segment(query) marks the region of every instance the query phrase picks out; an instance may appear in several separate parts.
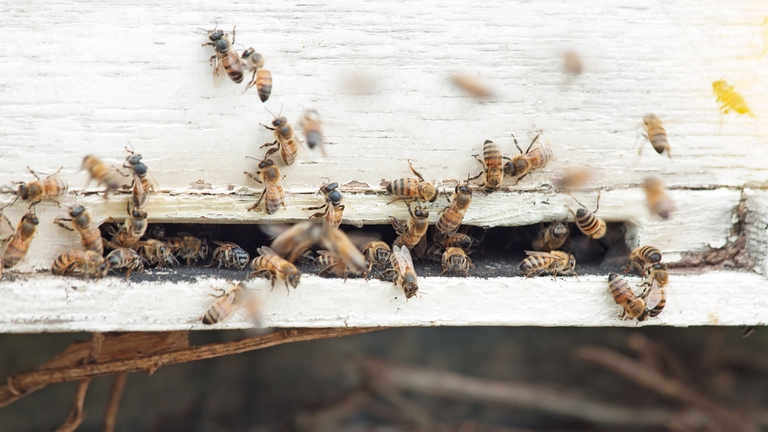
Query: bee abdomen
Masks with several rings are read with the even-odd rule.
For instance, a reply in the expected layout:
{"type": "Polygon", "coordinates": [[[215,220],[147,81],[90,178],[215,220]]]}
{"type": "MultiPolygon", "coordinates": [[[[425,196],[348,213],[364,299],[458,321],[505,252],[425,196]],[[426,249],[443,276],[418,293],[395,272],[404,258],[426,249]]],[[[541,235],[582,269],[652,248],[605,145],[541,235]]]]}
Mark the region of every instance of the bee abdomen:
{"type": "Polygon", "coordinates": [[[262,68],[258,70],[256,84],[259,97],[262,102],[266,102],[271,94],[272,86],[272,80],[271,73],[267,70],[262,68]]]}
{"type": "Polygon", "coordinates": [[[583,216],[577,217],[576,222],[578,226],[584,234],[594,239],[602,238],[605,234],[606,228],[605,222],[590,212],[586,212],[583,216]]]}

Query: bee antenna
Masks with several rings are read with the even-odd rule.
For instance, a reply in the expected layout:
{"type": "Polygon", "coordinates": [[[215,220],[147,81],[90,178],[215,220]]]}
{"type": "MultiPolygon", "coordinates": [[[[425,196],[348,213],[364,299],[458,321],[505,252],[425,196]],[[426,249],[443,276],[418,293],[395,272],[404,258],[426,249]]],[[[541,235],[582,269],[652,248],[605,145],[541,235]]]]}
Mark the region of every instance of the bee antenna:
{"type": "Polygon", "coordinates": [[[281,109],[278,115],[278,118],[282,113],[283,105],[281,102],[281,109]]]}
{"type": "Polygon", "coordinates": [[[245,158],[251,159],[259,161],[263,161],[265,159],[259,159],[251,156],[247,156],[246,154],[245,158]]]}
{"type": "MultiPolygon", "coordinates": [[[[278,117],[274,115],[269,109],[264,106],[264,109],[269,113],[275,118],[278,117]]],[[[281,111],[282,109],[282,104],[281,106],[281,111]]]]}

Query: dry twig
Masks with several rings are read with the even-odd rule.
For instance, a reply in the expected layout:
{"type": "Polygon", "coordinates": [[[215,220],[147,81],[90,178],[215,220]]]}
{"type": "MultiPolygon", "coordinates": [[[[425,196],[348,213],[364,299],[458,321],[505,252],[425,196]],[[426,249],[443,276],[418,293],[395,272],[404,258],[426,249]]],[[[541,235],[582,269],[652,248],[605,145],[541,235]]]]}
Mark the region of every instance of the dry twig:
{"type": "Polygon", "coordinates": [[[103,432],[113,432],[116,424],[116,417],[118,410],[120,401],[127,379],[128,374],[123,373],[115,376],[113,382],[108,401],[104,417],[104,423],[103,432]]]}
{"type": "MultiPolygon", "coordinates": [[[[63,424],[57,430],[57,432],[73,432],[81,425],[85,418],[84,406],[84,402],[90,382],[90,377],[79,381],[73,398],[72,407],[69,415],[63,424]]],[[[91,363],[95,361],[101,353],[103,342],[105,338],[103,333],[98,332],[93,334],[92,340],[90,344],[90,351],[88,357],[83,360],[83,364],[91,363]]]]}

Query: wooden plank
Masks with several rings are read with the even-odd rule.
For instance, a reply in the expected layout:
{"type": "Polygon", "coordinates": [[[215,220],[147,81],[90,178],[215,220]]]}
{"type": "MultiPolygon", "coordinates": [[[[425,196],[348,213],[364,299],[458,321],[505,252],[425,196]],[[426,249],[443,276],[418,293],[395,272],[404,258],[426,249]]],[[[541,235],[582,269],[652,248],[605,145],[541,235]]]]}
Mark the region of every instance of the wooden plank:
{"type": "Polygon", "coordinates": [[[768,275],[768,193],[764,190],[745,190],[745,196],[747,200],[747,208],[748,212],[747,225],[747,243],[746,247],[748,255],[754,260],[755,269],[759,274],[768,275]]]}

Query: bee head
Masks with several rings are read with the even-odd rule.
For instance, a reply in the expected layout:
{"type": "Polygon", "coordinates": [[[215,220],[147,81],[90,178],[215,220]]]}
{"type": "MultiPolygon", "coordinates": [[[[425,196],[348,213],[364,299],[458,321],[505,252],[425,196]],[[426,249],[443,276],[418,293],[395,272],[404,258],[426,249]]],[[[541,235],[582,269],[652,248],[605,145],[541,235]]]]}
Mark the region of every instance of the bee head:
{"type": "Polygon", "coordinates": [[[274,166],[274,162],[270,159],[266,159],[266,160],[261,161],[258,166],[258,168],[262,170],[268,167],[274,166]]]}
{"type": "Polygon", "coordinates": [[[209,33],[209,38],[212,42],[216,42],[224,36],[224,34],[223,30],[215,30],[209,33]]]}
{"type": "Polygon", "coordinates": [[[429,212],[420,206],[417,206],[414,211],[414,216],[418,218],[428,218],[429,216],[429,212]]]}
{"type": "Polygon", "coordinates": [[[129,165],[134,166],[138,164],[141,160],[143,155],[139,154],[132,154],[126,158],[126,161],[129,165]]]}
{"type": "Polygon", "coordinates": [[[137,208],[134,208],[131,213],[132,217],[136,219],[146,219],[148,215],[147,214],[146,212],[142,211],[137,208]]]}
{"type": "Polygon", "coordinates": [[[272,125],[277,128],[287,123],[287,121],[286,117],[282,116],[280,116],[275,118],[274,118],[272,122],[272,125]]]}
{"type": "Polygon", "coordinates": [[[231,45],[229,42],[226,38],[221,38],[215,41],[215,49],[216,51],[221,53],[225,53],[229,50],[231,45]]]}
{"type": "Polygon", "coordinates": [[[69,213],[72,218],[77,218],[84,213],[85,213],[85,209],[81,204],[70,209],[69,213]]]}
{"type": "Polygon", "coordinates": [[[294,288],[297,288],[301,278],[301,273],[297,271],[288,276],[287,280],[288,284],[294,288]]]}
{"type": "Polygon", "coordinates": [[[20,183],[18,191],[18,195],[23,199],[21,200],[26,200],[28,199],[30,194],[26,184],[22,183],[20,183]]]}

